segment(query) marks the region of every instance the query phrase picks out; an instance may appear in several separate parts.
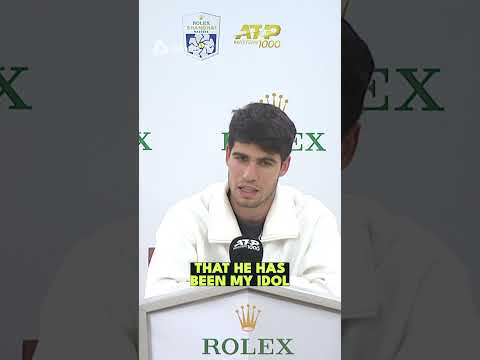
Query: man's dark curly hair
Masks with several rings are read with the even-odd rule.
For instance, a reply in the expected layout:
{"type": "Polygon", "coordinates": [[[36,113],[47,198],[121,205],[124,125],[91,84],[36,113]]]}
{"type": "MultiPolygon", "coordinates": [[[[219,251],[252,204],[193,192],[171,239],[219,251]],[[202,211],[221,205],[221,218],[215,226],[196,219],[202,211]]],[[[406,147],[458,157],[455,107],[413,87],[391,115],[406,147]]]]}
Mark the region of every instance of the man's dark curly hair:
{"type": "Polygon", "coordinates": [[[341,82],[342,86],[341,91],[342,115],[341,114],[342,130],[342,139],[359,119],[362,112],[364,99],[374,70],[374,61],[370,50],[364,40],[358,35],[350,24],[346,21],[342,19],[341,32],[342,41],[341,46],[341,82]]]}
{"type": "Polygon", "coordinates": [[[240,109],[233,110],[233,114],[229,128],[229,139],[228,144],[231,150],[236,142],[258,145],[264,151],[272,154],[276,153],[280,154],[282,162],[286,160],[290,154],[296,134],[296,128],[294,124],[286,114],[279,108],[273,105],[264,103],[252,103],[240,109]]]}

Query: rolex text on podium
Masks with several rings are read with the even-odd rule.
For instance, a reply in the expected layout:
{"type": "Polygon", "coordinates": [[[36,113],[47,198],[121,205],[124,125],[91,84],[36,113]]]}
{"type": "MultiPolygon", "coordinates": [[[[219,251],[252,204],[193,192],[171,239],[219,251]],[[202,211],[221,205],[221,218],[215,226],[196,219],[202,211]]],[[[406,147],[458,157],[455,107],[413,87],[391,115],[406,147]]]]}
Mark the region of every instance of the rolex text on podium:
{"type": "Polygon", "coordinates": [[[289,263],[285,262],[262,262],[254,263],[244,262],[240,263],[218,262],[196,262],[190,264],[190,285],[193,286],[289,286],[289,263]]]}

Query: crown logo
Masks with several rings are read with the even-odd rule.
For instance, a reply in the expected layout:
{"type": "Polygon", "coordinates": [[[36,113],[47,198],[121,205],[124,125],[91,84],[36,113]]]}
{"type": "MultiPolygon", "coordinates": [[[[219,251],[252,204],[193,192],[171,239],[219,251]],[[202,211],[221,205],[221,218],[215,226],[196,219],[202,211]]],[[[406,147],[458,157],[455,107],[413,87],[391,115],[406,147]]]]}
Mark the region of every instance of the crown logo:
{"type": "Polygon", "coordinates": [[[250,304],[247,304],[247,312],[245,315],[245,308],[243,304],[241,307],[241,315],[239,310],[235,310],[238,318],[239,319],[242,330],[246,331],[247,332],[251,332],[255,329],[257,321],[258,318],[261,311],[262,310],[256,310],[256,306],[254,304],[251,308],[250,304]]]}
{"type": "Polygon", "coordinates": [[[285,111],[285,109],[288,103],[288,99],[284,98],[284,96],[280,94],[279,93],[278,97],[276,93],[272,93],[270,97],[269,93],[259,100],[260,103],[265,103],[270,104],[270,98],[272,99],[272,103],[271,104],[279,108],[283,111],[285,111]]]}

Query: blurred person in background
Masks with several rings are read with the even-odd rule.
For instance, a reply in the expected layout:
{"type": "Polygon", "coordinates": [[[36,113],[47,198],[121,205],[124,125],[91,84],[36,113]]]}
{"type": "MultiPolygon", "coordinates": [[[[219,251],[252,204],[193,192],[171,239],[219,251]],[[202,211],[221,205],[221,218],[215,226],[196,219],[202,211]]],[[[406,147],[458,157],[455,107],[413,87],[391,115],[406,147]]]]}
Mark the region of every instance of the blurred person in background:
{"type": "MultiPolygon", "coordinates": [[[[464,267],[449,248],[427,231],[405,217],[393,215],[376,202],[343,193],[342,198],[342,343],[342,359],[348,360],[459,359],[470,359],[467,354],[478,354],[478,342],[480,338],[478,314],[473,302],[468,276],[464,267]]],[[[347,168],[353,160],[360,137],[361,129],[360,119],[365,95],[374,69],[374,62],[369,48],[346,20],[342,21],[342,170],[347,168]]]]}

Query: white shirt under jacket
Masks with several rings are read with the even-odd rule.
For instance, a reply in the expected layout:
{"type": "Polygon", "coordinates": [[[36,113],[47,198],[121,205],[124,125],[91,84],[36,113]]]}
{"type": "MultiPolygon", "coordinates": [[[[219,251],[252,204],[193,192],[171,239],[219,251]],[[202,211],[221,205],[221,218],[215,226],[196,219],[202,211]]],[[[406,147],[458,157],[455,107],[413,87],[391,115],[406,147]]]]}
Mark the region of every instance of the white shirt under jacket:
{"type": "MultiPolygon", "coordinates": [[[[264,249],[263,262],[290,262],[290,286],[340,300],[341,278],[341,244],[335,217],[321,202],[310,196],[305,195],[291,187],[278,185],[275,197],[266,219],[261,237],[264,249]]],[[[167,212],[156,234],[156,247],[147,273],[145,297],[150,297],[189,287],[190,262],[229,262],[229,246],[232,240],[242,234],[227,196],[225,183],[212,185],[202,192],[176,204],[167,212]]]]}

